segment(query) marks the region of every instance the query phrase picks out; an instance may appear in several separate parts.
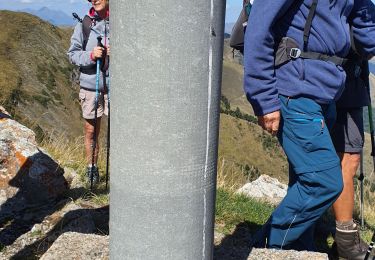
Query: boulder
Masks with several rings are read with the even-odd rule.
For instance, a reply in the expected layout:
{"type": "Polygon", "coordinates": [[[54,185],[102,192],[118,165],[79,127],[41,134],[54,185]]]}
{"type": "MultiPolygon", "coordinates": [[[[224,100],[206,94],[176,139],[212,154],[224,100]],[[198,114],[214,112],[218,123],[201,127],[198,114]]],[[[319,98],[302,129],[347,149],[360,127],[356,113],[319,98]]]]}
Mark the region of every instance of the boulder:
{"type": "Polygon", "coordinates": [[[243,194],[249,197],[264,200],[272,204],[277,204],[286,196],[288,186],[279,182],[278,180],[267,175],[261,175],[259,178],[252,182],[246,184],[235,193],[243,194]]]}
{"type": "Polygon", "coordinates": [[[91,234],[85,234],[70,232],[61,235],[53,244],[48,250],[40,259],[43,260],[51,260],[88,259],[94,259],[98,260],[105,259],[109,259],[109,236],[103,236],[91,234]]]}
{"type": "Polygon", "coordinates": [[[65,192],[68,188],[68,184],[63,175],[64,171],[49,155],[37,146],[34,132],[21,124],[11,119],[0,106],[0,211],[4,216],[6,208],[10,208],[14,211],[27,207],[44,204],[45,202],[54,200],[65,192]]]}

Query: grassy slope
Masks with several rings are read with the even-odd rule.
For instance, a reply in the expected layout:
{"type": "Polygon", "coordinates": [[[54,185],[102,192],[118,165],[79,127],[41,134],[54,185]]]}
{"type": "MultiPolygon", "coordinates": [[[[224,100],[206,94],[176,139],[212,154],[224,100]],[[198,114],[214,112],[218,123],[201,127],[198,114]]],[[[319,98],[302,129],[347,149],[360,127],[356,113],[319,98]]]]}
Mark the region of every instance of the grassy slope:
{"type": "Polygon", "coordinates": [[[284,155],[275,138],[262,131],[259,126],[240,119],[235,118],[221,113],[220,125],[219,144],[219,175],[224,171],[228,176],[226,182],[226,186],[233,186],[236,188],[245,182],[249,180],[246,176],[245,169],[246,165],[248,165],[253,176],[249,179],[254,179],[254,175],[265,174],[275,177],[284,183],[287,182],[287,163],[284,155]],[[256,174],[256,169],[258,169],[258,174],[256,174]]]}
{"type": "Polygon", "coordinates": [[[0,86],[2,90],[0,96],[0,104],[4,105],[17,119],[36,131],[39,136],[42,132],[49,133],[53,131],[69,133],[73,136],[82,134],[77,90],[75,85],[70,80],[73,67],[69,64],[66,54],[69,44],[69,40],[72,29],[60,29],[29,14],[6,11],[0,11],[0,21],[4,28],[0,32],[0,42],[2,47],[0,51],[0,65],[2,69],[0,73],[0,86]]]}
{"type": "Polygon", "coordinates": [[[237,107],[243,112],[252,115],[254,114],[252,109],[244,94],[243,87],[243,67],[237,61],[233,59],[232,49],[229,46],[228,40],[225,40],[224,46],[224,50],[223,57],[224,55],[223,63],[222,86],[222,95],[226,96],[230,102],[233,110],[237,107]]]}
{"type": "MultiPolygon", "coordinates": [[[[225,182],[225,187],[237,188],[248,181],[253,179],[260,174],[266,174],[275,177],[284,182],[287,182],[287,165],[286,160],[280,148],[275,146],[277,140],[261,130],[260,126],[221,113],[220,123],[219,146],[219,169],[218,173],[220,178],[226,176],[225,180],[221,179],[218,181],[225,182]],[[247,170],[244,168],[248,166],[247,170]]],[[[253,115],[253,111],[244,94],[243,87],[243,68],[236,58],[233,60],[232,50],[229,46],[228,38],[224,43],[222,86],[222,94],[229,100],[232,111],[238,107],[242,113],[253,115]]]]}

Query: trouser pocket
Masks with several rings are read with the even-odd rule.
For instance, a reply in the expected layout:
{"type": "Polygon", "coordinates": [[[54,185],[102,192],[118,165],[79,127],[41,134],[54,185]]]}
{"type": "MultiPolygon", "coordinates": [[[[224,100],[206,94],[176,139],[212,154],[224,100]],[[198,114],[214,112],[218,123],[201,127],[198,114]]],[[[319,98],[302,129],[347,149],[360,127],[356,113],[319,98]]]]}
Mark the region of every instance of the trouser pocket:
{"type": "Polygon", "coordinates": [[[320,149],[322,145],[320,141],[320,137],[323,133],[325,125],[323,118],[314,118],[305,114],[300,114],[290,115],[291,114],[284,116],[284,134],[288,136],[288,138],[300,146],[307,152],[312,152],[320,149]]]}

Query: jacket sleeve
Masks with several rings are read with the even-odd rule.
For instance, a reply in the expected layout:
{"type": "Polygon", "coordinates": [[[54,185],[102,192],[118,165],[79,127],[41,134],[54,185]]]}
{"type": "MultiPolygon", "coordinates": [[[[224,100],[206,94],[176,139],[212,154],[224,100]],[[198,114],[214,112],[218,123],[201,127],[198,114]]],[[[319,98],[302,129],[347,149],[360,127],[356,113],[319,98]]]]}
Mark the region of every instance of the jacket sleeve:
{"type": "Polygon", "coordinates": [[[84,51],[82,46],[83,44],[83,39],[82,24],[78,23],[75,28],[73,34],[71,38],[71,44],[67,54],[71,63],[78,66],[87,66],[93,64],[95,64],[95,61],[94,61],[90,58],[91,50],[88,50],[84,51]]]}
{"type": "Polygon", "coordinates": [[[349,18],[349,22],[351,23],[353,30],[353,35],[355,40],[359,42],[362,48],[361,49],[367,57],[371,57],[375,55],[375,7],[374,3],[370,0],[355,0],[353,8],[349,18]]]}
{"type": "Polygon", "coordinates": [[[277,20],[285,14],[292,4],[294,0],[255,0],[249,18],[248,24],[245,35],[244,52],[244,88],[247,98],[251,104],[256,115],[258,116],[270,113],[280,109],[280,102],[278,98],[278,92],[276,88],[276,82],[274,66],[274,56],[275,42],[273,30],[273,26],[277,20]]]}

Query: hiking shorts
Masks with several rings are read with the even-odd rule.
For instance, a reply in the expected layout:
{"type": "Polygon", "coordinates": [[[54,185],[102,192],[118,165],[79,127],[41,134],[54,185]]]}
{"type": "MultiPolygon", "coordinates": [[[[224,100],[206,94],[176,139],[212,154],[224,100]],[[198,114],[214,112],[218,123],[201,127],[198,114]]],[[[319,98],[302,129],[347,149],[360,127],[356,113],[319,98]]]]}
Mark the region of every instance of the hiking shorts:
{"type": "MultiPolygon", "coordinates": [[[[95,99],[96,93],[97,92],[84,89],[81,88],[79,94],[79,100],[81,105],[82,111],[82,115],[84,119],[94,119],[95,117],[95,99]]],[[[97,118],[103,117],[103,113],[104,115],[108,115],[108,95],[101,92],[99,92],[98,101],[97,118]]]]}
{"type": "Polygon", "coordinates": [[[364,136],[363,113],[363,107],[357,108],[337,108],[337,117],[336,122],[331,130],[331,135],[333,143],[337,152],[344,153],[359,153],[362,151],[364,143],[364,136]]]}

